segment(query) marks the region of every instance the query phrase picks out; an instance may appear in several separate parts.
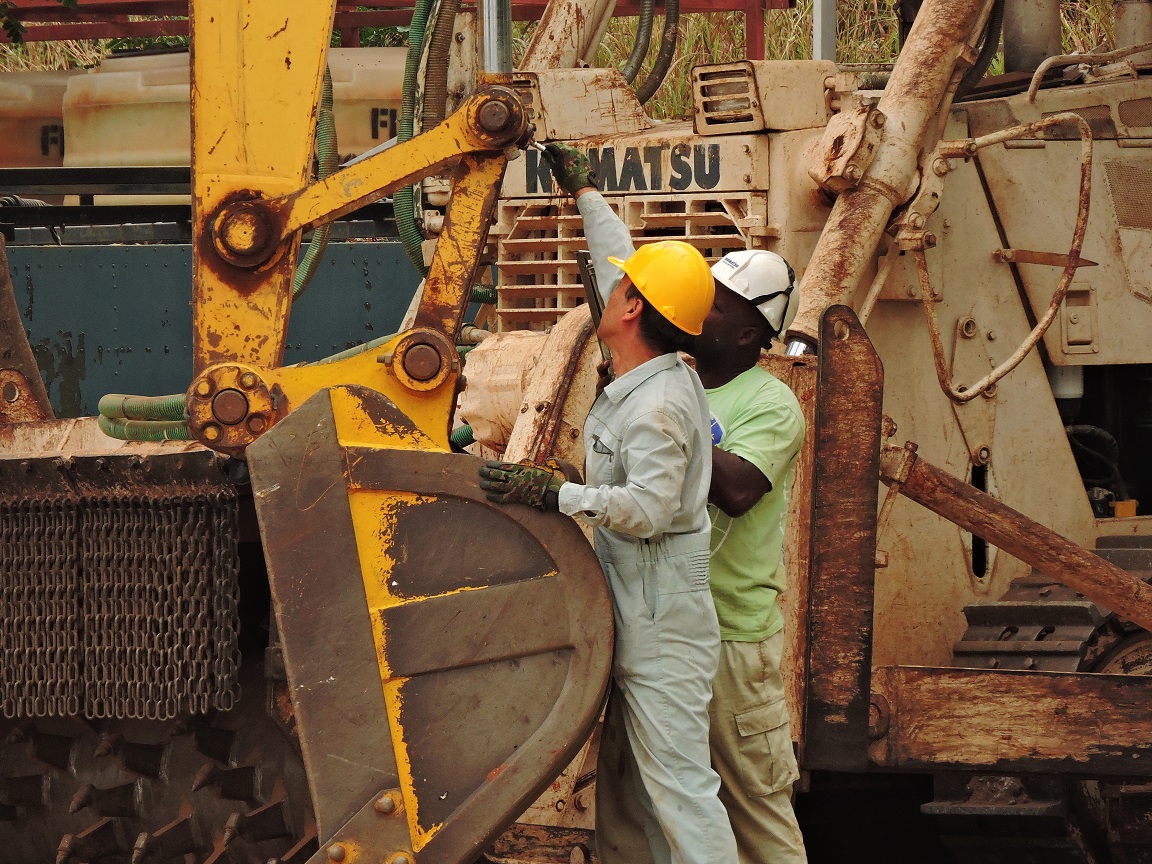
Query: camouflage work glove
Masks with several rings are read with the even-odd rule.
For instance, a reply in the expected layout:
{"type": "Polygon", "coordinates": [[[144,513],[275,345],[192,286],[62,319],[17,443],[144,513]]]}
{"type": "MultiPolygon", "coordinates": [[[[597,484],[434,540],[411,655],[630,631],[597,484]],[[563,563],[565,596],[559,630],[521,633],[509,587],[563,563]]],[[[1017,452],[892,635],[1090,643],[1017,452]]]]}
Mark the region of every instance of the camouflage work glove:
{"type": "Polygon", "coordinates": [[[489,460],[479,468],[480,488],[486,492],[488,500],[498,504],[521,503],[543,510],[558,511],[558,492],[566,480],[563,470],[555,460],[550,459],[541,464],[529,462],[511,463],[489,460]]]}
{"type": "Polygon", "coordinates": [[[586,154],[576,148],[562,144],[550,143],[545,146],[545,158],[559,186],[573,196],[581,188],[597,186],[596,178],[586,154]]]}

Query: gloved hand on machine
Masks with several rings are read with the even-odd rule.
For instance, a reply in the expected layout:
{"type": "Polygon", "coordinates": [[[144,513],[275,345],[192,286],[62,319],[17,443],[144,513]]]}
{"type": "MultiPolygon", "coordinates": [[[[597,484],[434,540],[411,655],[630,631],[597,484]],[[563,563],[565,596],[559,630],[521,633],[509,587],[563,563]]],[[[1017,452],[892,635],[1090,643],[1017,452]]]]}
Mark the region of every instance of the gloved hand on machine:
{"type": "Polygon", "coordinates": [[[526,460],[516,463],[488,460],[479,468],[480,488],[486,492],[488,500],[498,504],[519,503],[547,511],[558,511],[558,494],[563,484],[569,480],[569,474],[561,460],[549,459],[541,464],[526,460]]]}
{"type": "Polygon", "coordinates": [[[574,197],[579,189],[590,187],[596,188],[597,180],[587,155],[576,148],[565,144],[549,143],[544,146],[544,157],[558,185],[574,197]]]}

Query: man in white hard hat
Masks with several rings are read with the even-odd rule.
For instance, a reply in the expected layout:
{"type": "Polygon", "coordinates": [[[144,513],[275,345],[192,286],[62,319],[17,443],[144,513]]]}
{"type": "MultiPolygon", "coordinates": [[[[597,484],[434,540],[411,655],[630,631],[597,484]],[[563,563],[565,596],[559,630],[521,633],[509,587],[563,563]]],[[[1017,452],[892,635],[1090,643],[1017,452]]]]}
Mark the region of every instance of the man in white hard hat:
{"type": "MultiPolygon", "coordinates": [[[[785,260],[771,251],[746,250],[730,253],[711,268],[716,287],[713,305],[691,347],[712,415],[712,477],[708,493],[711,520],[710,583],[721,631],[721,653],[709,708],[711,761],[721,780],[720,793],[736,838],[740,864],[795,864],[807,861],[803,841],[791,804],[791,788],[798,775],[791,739],[780,662],[783,645],[782,620],[776,598],[785,586],[782,547],[788,492],[805,431],[800,405],[788,387],[757,365],[761,352],[786,326],[794,305],[794,274],[785,260]]],[[[602,864],[666,864],[667,858],[650,852],[643,803],[635,792],[637,775],[633,754],[616,728],[606,723],[603,731],[597,777],[597,847],[602,864]]],[[[608,256],[627,258],[633,248],[629,232],[603,199],[554,167],[559,184],[575,186],[588,244],[598,273],[605,273],[608,256]]]]}
{"type": "Polygon", "coordinates": [[[800,406],[790,388],[757,365],[762,350],[787,327],[795,281],[791,267],[777,254],[757,249],[729,253],[711,268],[717,285],[714,306],[692,348],[712,413],[713,473],[709,496],[712,527],[710,583],[721,627],[721,656],[710,708],[710,742],[713,766],[722,778],[721,794],[737,839],[740,864],[802,864],[807,861],[803,840],[791,803],[791,788],[798,775],[792,744],[780,662],[783,646],[783,622],[776,598],[786,587],[782,550],[789,489],[806,428],[800,406]]]}

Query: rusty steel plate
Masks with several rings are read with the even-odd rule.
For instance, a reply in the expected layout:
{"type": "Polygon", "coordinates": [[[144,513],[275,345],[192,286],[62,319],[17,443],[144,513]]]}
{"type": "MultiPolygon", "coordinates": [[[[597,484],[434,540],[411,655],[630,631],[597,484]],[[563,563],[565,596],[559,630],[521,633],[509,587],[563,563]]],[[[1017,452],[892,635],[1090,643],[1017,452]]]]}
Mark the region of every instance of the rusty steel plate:
{"type": "Polygon", "coordinates": [[[805,716],[804,765],[810,769],[847,769],[867,766],[871,653],[883,382],[883,366],[853,311],[847,306],[830,306],[822,318],[815,415],[809,603],[809,683],[805,716]]]}
{"type": "Polygon", "coordinates": [[[491,505],[479,490],[476,458],[438,451],[390,401],[366,388],[340,387],[317,394],[247,450],[273,598],[321,840],[320,862],[334,843],[348,864],[403,852],[423,864],[471,862],[559,773],[582,745],[598,716],[611,664],[612,618],[608,590],[594,553],[571,518],[522,506],[491,505]]]}

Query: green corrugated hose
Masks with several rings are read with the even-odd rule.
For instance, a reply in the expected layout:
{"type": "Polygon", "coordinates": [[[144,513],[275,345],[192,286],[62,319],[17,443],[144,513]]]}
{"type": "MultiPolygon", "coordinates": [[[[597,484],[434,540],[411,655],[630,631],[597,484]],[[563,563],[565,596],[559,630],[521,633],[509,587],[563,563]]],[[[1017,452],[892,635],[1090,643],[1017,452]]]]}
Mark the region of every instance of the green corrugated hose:
{"type": "Polygon", "coordinates": [[[183,421],[185,417],[185,393],[166,396],[149,397],[118,394],[108,394],[99,399],[98,408],[99,414],[111,420],[122,419],[137,421],[183,421]]]}
{"type": "MultiPolygon", "coordinates": [[[[324,179],[339,169],[339,154],[334,116],[333,82],[330,67],[326,65],[319,109],[316,136],[318,155],[318,179],[324,179]]],[[[293,299],[298,298],[311,281],[327,247],[331,230],[331,223],[327,223],[316,228],[294,276],[293,285],[293,299]]]]}
{"type": "Polygon", "coordinates": [[[100,415],[98,419],[99,427],[105,435],[122,440],[140,441],[191,440],[187,421],[159,421],[116,419],[100,415]]]}
{"type": "Polygon", "coordinates": [[[103,396],[98,403],[99,417],[99,428],[108,436],[122,440],[143,441],[187,440],[191,438],[185,416],[186,404],[185,393],[152,397],[111,394],[103,396]]]}
{"type": "MultiPolygon", "coordinates": [[[[409,32],[409,43],[404,70],[401,112],[397,133],[397,142],[402,143],[413,138],[414,124],[416,79],[423,50],[427,22],[432,0],[417,0],[409,32]]],[[[416,222],[415,209],[415,196],[418,186],[406,186],[394,191],[394,215],[403,247],[410,261],[422,276],[427,276],[428,270],[424,263],[422,247],[423,236],[416,222]]]]}
{"type": "Polygon", "coordinates": [[[472,427],[469,425],[463,425],[450,433],[450,440],[453,445],[462,449],[475,443],[475,439],[472,427]]]}

